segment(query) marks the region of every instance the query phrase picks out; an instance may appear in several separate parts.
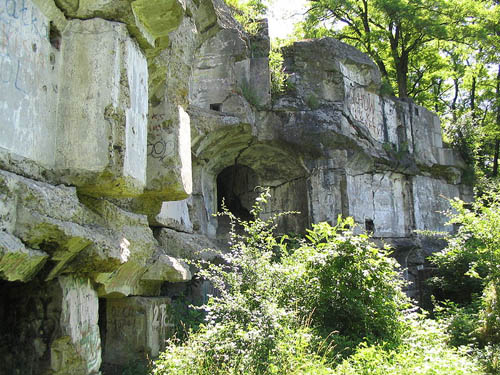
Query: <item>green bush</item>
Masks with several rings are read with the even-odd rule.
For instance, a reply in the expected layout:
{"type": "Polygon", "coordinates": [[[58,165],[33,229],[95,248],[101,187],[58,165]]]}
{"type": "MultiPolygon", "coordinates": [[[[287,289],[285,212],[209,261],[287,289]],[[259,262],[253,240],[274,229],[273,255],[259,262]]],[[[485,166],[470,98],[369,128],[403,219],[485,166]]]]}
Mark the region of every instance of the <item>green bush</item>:
{"type": "MultiPolygon", "coordinates": [[[[442,306],[444,298],[460,304],[445,303],[444,317],[439,317],[446,325],[450,337],[449,342],[453,345],[472,344],[472,350],[478,355],[488,373],[496,374],[500,372],[499,360],[500,326],[500,304],[497,299],[500,292],[500,193],[498,186],[491,186],[476,194],[475,201],[469,205],[458,199],[451,201],[453,211],[449,211],[450,222],[458,227],[457,233],[448,237],[448,245],[443,251],[432,256],[429,261],[436,267],[436,275],[431,280],[434,295],[439,299],[442,306]]],[[[438,315],[443,311],[437,308],[438,315]]]]}
{"type": "MultiPolygon", "coordinates": [[[[474,278],[482,280],[482,288],[491,280],[500,280],[500,193],[498,189],[485,192],[476,198],[472,204],[468,204],[458,199],[450,201],[453,211],[447,212],[450,219],[449,223],[458,226],[458,232],[449,238],[447,247],[441,252],[430,258],[431,262],[435,264],[445,285],[450,285],[459,280],[451,278],[453,267],[461,267],[456,269],[461,278],[474,278]]],[[[465,285],[466,281],[461,281],[460,286],[465,285]]],[[[465,289],[462,293],[468,293],[470,289],[465,289]]]]}
{"type": "Polygon", "coordinates": [[[479,332],[482,342],[496,344],[500,344],[500,283],[492,281],[484,288],[482,299],[482,308],[480,314],[480,325],[479,332]]]}
{"type": "Polygon", "coordinates": [[[352,356],[345,360],[335,371],[335,375],[436,375],[440,374],[453,375],[467,375],[484,374],[478,362],[466,353],[466,348],[456,349],[447,346],[447,336],[440,325],[435,321],[419,317],[413,317],[407,320],[407,329],[402,337],[402,344],[391,350],[381,345],[368,346],[362,344],[352,356]]]}
{"type": "Polygon", "coordinates": [[[229,215],[232,225],[229,251],[218,253],[223,261],[219,263],[198,263],[200,276],[210,281],[217,291],[203,308],[205,312],[204,322],[197,331],[191,331],[185,341],[171,338],[165,351],[154,364],[151,375],[216,375],[243,374],[247,375],[368,374],[479,374],[477,364],[460,351],[446,346],[446,337],[438,325],[427,320],[405,320],[401,309],[406,306],[395,261],[389,257],[388,250],[379,249],[370,243],[368,236],[353,234],[353,219],[339,220],[335,228],[325,223],[314,225],[304,240],[295,241],[293,250],[287,248],[286,239],[278,241],[273,233],[276,227],[276,216],[267,220],[260,219],[259,214],[270,195],[266,191],[258,199],[251,212],[256,219],[248,222],[239,220],[226,210],[224,214],[229,215]],[[338,353],[347,354],[346,346],[355,354],[343,361],[338,353]]]}
{"type": "Polygon", "coordinates": [[[437,320],[444,328],[449,336],[448,343],[455,347],[471,345],[478,345],[478,339],[479,319],[478,320],[479,305],[475,299],[472,303],[462,306],[450,301],[441,302],[434,307],[434,314],[437,320]]]}
{"type": "Polygon", "coordinates": [[[323,367],[322,360],[313,350],[313,344],[318,341],[309,329],[300,325],[293,310],[278,303],[279,288],[281,276],[277,255],[280,246],[273,234],[277,216],[264,221],[258,217],[270,194],[266,191],[258,199],[251,212],[257,219],[247,222],[238,220],[231,212],[225,210],[224,214],[230,216],[232,227],[229,253],[219,252],[223,262],[219,264],[207,263],[198,264],[200,276],[210,281],[218,291],[218,296],[212,296],[204,308],[206,314],[204,323],[197,332],[192,332],[186,342],[182,343],[171,341],[166,350],[155,364],[153,374],[281,374],[282,369],[303,369],[300,373],[321,373],[323,367]],[[237,234],[242,230],[244,235],[237,234]]]}
{"type": "MultiPolygon", "coordinates": [[[[454,238],[449,241],[450,246],[445,251],[439,252],[430,257],[430,262],[436,269],[435,275],[427,281],[431,293],[440,301],[450,300],[462,305],[471,303],[475,296],[479,295],[483,288],[483,282],[481,278],[473,277],[469,272],[472,264],[478,264],[479,256],[471,242],[464,248],[455,245],[454,238]]],[[[483,277],[487,274],[487,270],[482,266],[475,266],[475,272],[483,277]]]]}
{"type": "Polygon", "coordinates": [[[437,268],[436,275],[431,281],[436,296],[441,299],[446,298],[462,304],[470,304],[482,294],[481,300],[482,304],[478,322],[480,326],[477,330],[482,345],[499,342],[500,316],[500,309],[498,301],[498,285],[500,285],[500,194],[497,187],[476,196],[476,199],[471,205],[457,199],[450,202],[454,210],[449,213],[450,223],[457,225],[458,229],[457,233],[449,238],[447,247],[441,252],[434,255],[429,259],[437,268]]]}
{"type": "Polygon", "coordinates": [[[396,340],[402,328],[401,317],[407,302],[401,290],[403,283],[397,270],[397,262],[389,256],[389,250],[375,247],[366,235],[353,235],[354,221],[350,218],[343,220],[339,217],[337,226],[333,227],[326,223],[315,224],[306,237],[310,240],[305,243],[290,256],[283,260],[287,272],[285,292],[283,297],[287,299],[287,304],[295,304],[302,317],[311,314],[312,325],[320,330],[324,336],[334,332],[358,342],[368,338],[374,340],[396,340]]]}

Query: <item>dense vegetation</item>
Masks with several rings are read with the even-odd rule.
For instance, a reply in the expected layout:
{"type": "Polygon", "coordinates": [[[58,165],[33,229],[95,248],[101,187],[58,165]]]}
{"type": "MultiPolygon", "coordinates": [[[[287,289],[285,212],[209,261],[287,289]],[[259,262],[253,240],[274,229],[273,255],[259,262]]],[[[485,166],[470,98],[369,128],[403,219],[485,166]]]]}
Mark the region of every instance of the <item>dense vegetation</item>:
{"type": "Polygon", "coordinates": [[[486,195],[487,207],[479,201],[473,208],[466,208],[459,200],[454,203],[458,211],[451,219],[463,224],[463,229],[446,250],[436,257],[436,263],[442,272],[436,276],[444,286],[451,258],[462,252],[472,253],[475,260],[461,278],[475,277],[475,272],[484,266],[489,271],[484,274],[481,284],[484,291],[481,304],[471,310],[470,305],[459,305],[448,302],[437,306],[434,319],[415,313],[402,291],[403,282],[400,278],[397,264],[389,255],[389,249],[380,249],[371,244],[368,235],[353,235],[354,222],[350,219],[340,219],[335,227],[325,223],[314,225],[304,239],[275,238],[275,217],[264,221],[257,216],[269,195],[263,193],[251,212],[258,218],[247,222],[239,220],[226,210],[233,223],[230,252],[219,252],[223,261],[217,264],[199,262],[200,275],[211,281],[218,291],[202,309],[206,312],[203,324],[190,332],[184,340],[172,339],[151,370],[154,375],[179,374],[435,374],[498,374],[499,344],[498,264],[500,231],[498,195],[486,195]],[[460,319],[470,321],[468,326],[461,324],[460,319]],[[494,233],[493,238],[485,234],[494,233]]]}

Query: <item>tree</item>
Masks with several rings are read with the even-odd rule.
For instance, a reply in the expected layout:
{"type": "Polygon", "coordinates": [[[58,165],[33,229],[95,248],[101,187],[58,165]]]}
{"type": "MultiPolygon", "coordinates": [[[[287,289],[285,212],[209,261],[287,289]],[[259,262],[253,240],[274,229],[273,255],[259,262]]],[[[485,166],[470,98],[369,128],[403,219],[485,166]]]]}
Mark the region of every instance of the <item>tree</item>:
{"type": "Polygon", "coordinates": [[[399,98],[406,98],[413,94],[424,91],[426,86],[418,88],[424,81],[425,76],[438,68],[430,65],[433,60],[439,60],[439,50],[434,47],[434,52],[428,48],[432,41],[462,38],[465,33],[456,31],[475,4],[470,1],[426,0],[311,0],[307,18],[303,28],[306,37],[314,37],[330,35],[355,46],[370,55],[378,65],[383,77],[395,85],[399,98]],[[427,63],[426,70],[421,68],[424,55],[427,63]]]}
{"type": "Polygon", "coordinates": [[[236,19],[244,28],[250,35],[256,34],[259,30],[259,21],[263,19],[268,9],[268,5],[269,1],[263,0],[225,0],[226,4],[231,8],[233,14],[236,19]]]}

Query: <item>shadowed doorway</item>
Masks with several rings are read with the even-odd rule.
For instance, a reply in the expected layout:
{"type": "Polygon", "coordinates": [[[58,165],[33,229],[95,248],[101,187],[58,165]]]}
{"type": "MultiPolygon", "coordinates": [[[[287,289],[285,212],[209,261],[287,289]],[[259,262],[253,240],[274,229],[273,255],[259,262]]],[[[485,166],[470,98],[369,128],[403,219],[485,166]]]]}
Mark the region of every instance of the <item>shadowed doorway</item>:
{"type": "MultiPolygon", "coordinates": [[[[229,211],[234,214],[237,218],[244,220],[251,220],[253,217],[250,212],[258,193],[255,188],[258,184],[258,178],[255,172],[249,167],[242,165],[236,165],[227,167],[220,172],[217,177],[217,210],[221,213],[223,201],[229,211]]],[[[229,230],[229,219],[226,217],[219,217],[217,234],[226,234],[229,230]]]]}

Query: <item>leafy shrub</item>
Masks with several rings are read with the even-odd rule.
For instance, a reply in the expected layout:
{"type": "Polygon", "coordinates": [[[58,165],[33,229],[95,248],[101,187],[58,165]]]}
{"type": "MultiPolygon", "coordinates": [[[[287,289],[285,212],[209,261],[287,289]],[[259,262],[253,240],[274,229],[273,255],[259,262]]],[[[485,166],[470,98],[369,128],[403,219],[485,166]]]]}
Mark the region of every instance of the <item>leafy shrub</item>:
{"type": "Polygon", "coordinates": [[[441,374],[454,375],[465,375],[484,374],[479,363],[466,353],[466,348],[459,349],[447,347],[447,336],[440,325],[436,321],[414,316],[407,320],[407,329],[402,338],[402,344],[390,350],[382,345],[367,346],[362,344],[352,356],[344,361],[335,371],[335,375],[412,375],[416,374],[427,375],[441,374]]]}
{"type": "Polygon", "coordinates": [[[496,283],[493,281],[488,284],[484,290],[482,298],[482,309],[480,313],[480,319],[481,327],[479,328],[479,332],[482,342],[496,344],[500,344],[500,284],[496,283]]]}
{"type": "Polygon", "coordinates": [[[449,336],[448,343],[455,347],[471,345],[478,345],[478,337],[479,321],[478,317],[479,305],[475,299],[472,303],[462,306],[450,301],[446,301],[439,304],[434,307],[434,313],[437,320],[444,328],[446,332],[449,336]]]}
{"type": "Polygon", "coordinates": [[[435,294],[441,298],[446,297],[463,304],[472,302],[475,294],[481,294],[482,306],[480,314],[481,327],[477,330],[480,334],[481,344],[495,343],[500,341],[498,332],[500,328],[500,309],[498,301],[498,285],[500,285],[500,194],[497,188],[485,192],[469,205],[458,199],[450,201],[454,211],[449,213],[450,223],[458,225],[458,232],[449,238],[447,247],[441,252],[433,256],[429,259],[437,268],[436,277],[432,279],[432,285],[436,287],[435,294]]]}
{"type": "Polygon", "coordinates": [[[353,235],[354,222],[351,217],[343,221],[339,218],[337,226],[333,227],[326,223],[315,224],[307,236],[309,242],[304,244],[285,260],[287,269],[287,284],[285,297],[288,304],[295,304],[303,317],[311,314],[312,325],[321,330],[324,336],[335,332],[359,342],[366,337],[376,340],[396,340],[401,330],[401,309],[405,308],[406,301],[401,289],[403,283],[398,272],[396,261],[389,257],[389,250],[375,247],[366,235],[353,235]]]}
{"type": "Polygon", "coordinates": [[[478,357],[484,368],[487,374],[492,374],[496,375],[500,374],[500,345],[488,345],[478,352],[478,357]]]}
{"type": "MultiPolygon", "coordinates": [[[[455,240],[451,239],[449,243],[451,245],[444,251],[436,253],[430,257],[431,264],[436,268],[435,275],[427,281],[431,292],[439,301],[449,300],[461,304],[466,304],[471,303],[474,297],[480,294],[483,288],[483,282],[481,278],[473,277],[469,272],[472,264],[478,264],[479,255],[471,243],[465,249],[455,245],[455,240]]],[[[484,277],[488,271],[482,266],[475,266],[475,273],[484,277]]]]}
{"type": "MultiPolygon", "coordinates": [[[[491,190],[480,196],[476,196],[476,200],[470,205],[458,199],[453,200],[450,202],[454,211],[447,213],[450,218],[449,224],[456,224],[459,228],[457,233],[448,239],[448,245],[443,251],[430,258],[437,267],[439,271],[455,264],[461,267],[467,262],[467,270],[463,276],[477,278],[487,281],[494,280],[500,280],[500,191],[491,190]],[[459,261],[461,257],[465,261],[459,261]]],[[[441,277],[445,279],[450,276],[446,274],[441,277]]],[[[449,279],[449,283],[454,281],[449,279]]]]}
{"type": "Polygon", "coordinates": [[[288,74],[284,71],[283,64],[283,56],[281,51],[281,47],[273,45],[270,52],[269,57],[269,64],[271,75],[271,93],[273,97],[278,96],[286,92],[287,87],[287,82],[288,74]]]}
{"type": "Polygon", "coordinates": [[[389,257],[388,250],[378,249],[369,242],[368,236],[352,234],[353,219],[339,220],[335,228],[326,223],[314,225],[304,240],[295,241],[294,249],[288,250],[285,239],[279,242],[273,235],[277,216],[264,221],[258,217],[270,194],[266,192],[259,197],[251,212],[256,219],[248,222],[239,220],[226,210],[224,214],[230,217],[232,226],[229,252],[220,252],[221,264],[199,263],[200,276],[211,281],[217,292],[204,307],[205,315],[204,322],[197,331],[191,331],[186,341],[170,339],[166,350],[154,364],[151,375],[209,375],[244,374],[248,375],[315,374],[479,374],[477,364],[460,351],[446,346],[447,337],[435,322],[411,320],[404,322],[402,310],[406,301],[403,295],[395,261],[389,257]],[[355,355],[343,361],[334,354],[347,347],[351,347],[355,355]]]}
{"type": "Polygon", "coordinates": [[[280,279],[280,268],[277,262],[276,251],[280,246],[273,235],[277,215],[265,221],[257,217],[270,194],[266,191],[258,199],[250,213],[258,219],[248,222],[239,220],[226,209],[224,214],[230,216],[232,227],[230,239],[231,248],[229,252],[218,253],[223,260],[221,264],[205,263],[197,264],[201,268],[200,275],[210,281],[218,291],[218,295],[211,297],[204,309],[206,313],[204,324],[183,343],[172,340],[167,349],[156,363],[153,371],[154,375],[167,374],[279,374],[284,369],[302,368],[311,373],[321,373],[322,362],[312,349],[312,345],[317,341],[309,329],[299,325],[293,310],[278,304],[278,298],[280,279]],[[244,235],[237,234],[242,230],[244,235]]]}

